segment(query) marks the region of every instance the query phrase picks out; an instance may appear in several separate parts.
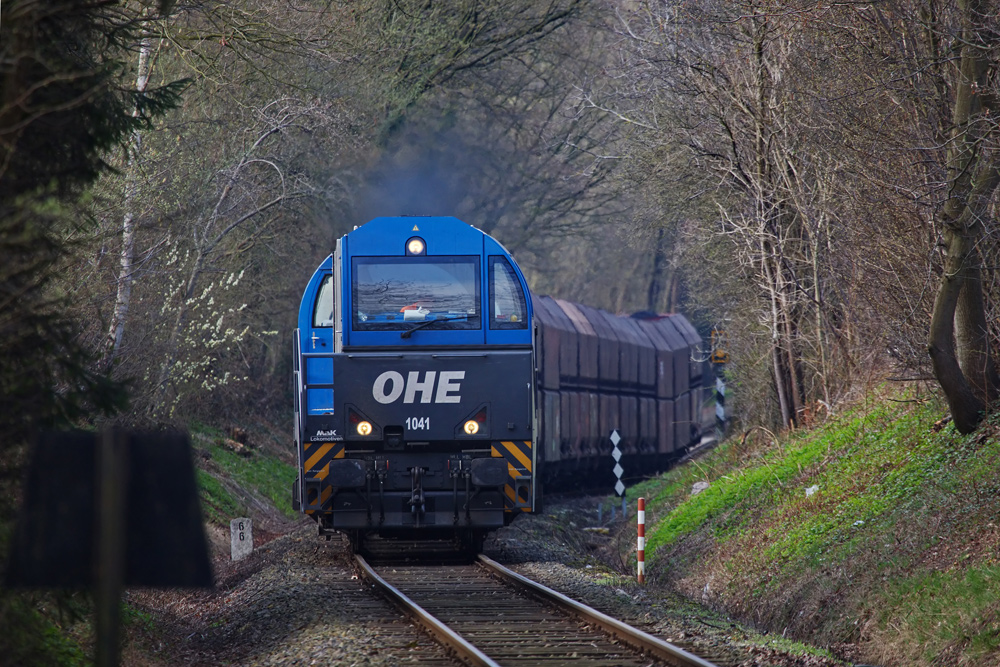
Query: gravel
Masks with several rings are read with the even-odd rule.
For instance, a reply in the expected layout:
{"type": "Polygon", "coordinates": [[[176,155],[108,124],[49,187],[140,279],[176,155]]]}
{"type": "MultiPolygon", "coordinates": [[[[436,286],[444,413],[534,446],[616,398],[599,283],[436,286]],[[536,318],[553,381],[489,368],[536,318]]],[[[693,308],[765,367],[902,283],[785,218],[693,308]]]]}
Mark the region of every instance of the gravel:
{"type": "Polygon", "coordinates": [[[491,537],[484,549],[487,555],[530,578],[710,661],[744,667],[768,666],[779,667],[840,667],[851,664],[819,655],[792,652],[788,642],[755,631],[661,587],[647,576],[647,582],[640,586],[635,579],[635,513],[626,520],[610,521],[609,512],[605,511],[600,522],[597,508],[601,498],[570,498],[550,501],[542,514],[524,516],[491,537]]]}
{"type": "Polygon", "coordinates": [[[441,648],[380,597],[368,590],[352,569],[346,539],[327,542],[316,536],[314,526],[306,525],[263,546],[239,563],[218,562],[216,570],[217,588],[213,591],[130,591],[127,601],[132,607],[150,615],[152,622],[146,627],[131,627],[132,650],[126,654],[125,664],[242,665],[278,666],[293,665],[456,665],[441,648]]]}
{"type": "MultiPolygon", "coordinates": [[[[218,552],[215,561],[217,587],[211,591],[132,590],[125,599],[132,611],[123,665],[258,665],[272,667],[291,665],[454,665],[443,649],[407,621],[396,609],[366,588],[352,568],[347,540],[323,541],[310,520],[287,528],[288,532],[256,548],[249,558],[234,563],[218,552]]],[[[814,655],[793,655],[782,649],[786,644],[755,632],[658,587],[654,580],[640,587],[631,575],[634,557],[634,530],[615,531],[624,524],[598,526],[595,499],[579,498],[552,501],[541,515],[524,515],[486,540],[486,554],[535,580],[711,660],[748,667],[762,665],[781,667],[831,667],[845,664],[814,655]]]]}

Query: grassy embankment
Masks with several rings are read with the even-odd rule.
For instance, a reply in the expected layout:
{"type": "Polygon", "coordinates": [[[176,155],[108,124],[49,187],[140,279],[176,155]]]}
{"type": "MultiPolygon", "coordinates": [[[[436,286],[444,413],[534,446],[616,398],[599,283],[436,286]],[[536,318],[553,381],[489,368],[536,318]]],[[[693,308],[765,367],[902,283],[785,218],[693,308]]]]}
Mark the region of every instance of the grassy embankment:
{"type": "Polygon", "coordinates": [[[299,515],[291,507],[290,489],[296,473],[294,467],[283,462],[263,449],[248,448],[242,453],[236,453],[225,446],[226,439],[222,431],[199,425],[194,425],[192,435],[193,446],[206,454],[196,472],[203,514],[206,521],[228,527],[232,518],[254,514],[249,501],[253,495],[261,497],[287,517],[294,520],[299,515]]]}
{"type": "Polygon", "coordinates": [[[745,441],[735,436],[709,454],[630,490],[629,495],[647,497],[647,561],[651,576],[762,628],[835,648],[849,648],[853,658],[882,665],[1000,665],[1000,476],[1000,419],[995,417],[973,436],[962,436],[939,421],[947,412],[938,402],[886,400],[854,409],[818,427],[776,439],[757,429],[745,441]],[[710,481],[709,489],[691,496],[693,482],[710,481]]]}

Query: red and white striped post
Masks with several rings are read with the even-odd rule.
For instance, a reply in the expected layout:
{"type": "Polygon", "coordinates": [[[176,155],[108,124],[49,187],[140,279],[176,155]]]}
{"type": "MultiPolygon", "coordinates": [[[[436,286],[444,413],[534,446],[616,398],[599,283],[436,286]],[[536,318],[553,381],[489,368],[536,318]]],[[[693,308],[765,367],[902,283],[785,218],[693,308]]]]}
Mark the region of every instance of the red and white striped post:
{"type": "Polygon", "coordinates": [[[644,569],[645,530],[645,498],[639,497],[637,503],[637,516],[638,526],[637,549],[637,579],[639,584],[644,583],[645,576],[644,569]]]}

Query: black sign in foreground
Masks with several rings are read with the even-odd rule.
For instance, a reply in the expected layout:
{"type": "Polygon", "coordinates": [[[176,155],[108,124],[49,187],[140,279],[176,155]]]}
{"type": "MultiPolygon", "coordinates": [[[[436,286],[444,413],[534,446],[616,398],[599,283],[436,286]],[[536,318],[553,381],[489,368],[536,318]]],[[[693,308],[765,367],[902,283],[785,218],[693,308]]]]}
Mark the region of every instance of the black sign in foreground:
{"type": "Polygon", "coordinates": [[[189,441],[183,433],[105,431],[99,434],[82,432],[46,433],[39,438],[30,462],[5,582],[7,587],[40,588],[94,588],[97,601],[97,665],[116,664],[119,603],[122,587],[212,587],[213,581],[201,516],[189,441]]]}

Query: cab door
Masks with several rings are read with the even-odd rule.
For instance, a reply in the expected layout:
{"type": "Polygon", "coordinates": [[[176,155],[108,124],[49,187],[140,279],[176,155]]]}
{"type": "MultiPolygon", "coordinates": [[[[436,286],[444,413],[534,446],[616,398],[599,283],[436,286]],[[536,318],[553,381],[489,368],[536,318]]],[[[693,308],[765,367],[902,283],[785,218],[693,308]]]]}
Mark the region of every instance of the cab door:
{"type": "Polygon", "coordinates": [[[331,414],[334,410],[333,393],[333,360],[331,356],[334,350],[335,300],[335,281],[330,270],[319,271],[319,279],[315,284],[311,311],[308,318],[307,326],[303,329],[300,343],[305,369],[307,415],[331,414]]]}

